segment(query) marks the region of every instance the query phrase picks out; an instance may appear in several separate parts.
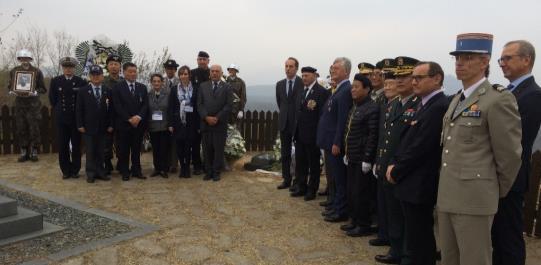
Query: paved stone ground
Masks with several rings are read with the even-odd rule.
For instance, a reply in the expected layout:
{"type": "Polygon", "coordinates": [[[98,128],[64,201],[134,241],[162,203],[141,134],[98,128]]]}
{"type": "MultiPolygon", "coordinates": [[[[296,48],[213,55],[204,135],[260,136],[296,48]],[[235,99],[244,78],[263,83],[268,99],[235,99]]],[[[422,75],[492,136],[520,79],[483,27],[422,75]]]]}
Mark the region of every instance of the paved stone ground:
{"type": "MultiPolygon", "coordinates": [[[[370,238],[349,238],[340,231],[338,225],[324,222],[320,216],[321,208],[317,205],[321,198],[307,203],[300,199],[290,197],[287,191],[277,191],[276,186],[280,180],[276,177],[255,173],[235,171],[224,174],[221,182],[203,182],[200,175],[189,179],[180,179],[175,176],[168,179],[158,178],[122,182],[117,174],[113,175],[113,180],[109,182],[98,181],[94,184],[87,184],[84,177],[63,181],[57,164],[57,155],[41,155],[39,163],[15,163],[16,155],[0,156],[0,178],[82,203],[100,209],[159,226],[159,230],[146,236],[123,242],[62,261],[63,265],[100,264],[236,264],[342,264],[353,265],[376,264],[373,260],[373,255],[386,253],[387,249],[370,247],[367,242],[370,238]]],[[[541,264],[541,239],[527,238],[529,265],[541,264]]],[[[150,154],[143,154],[143,174],[149,174],[152,167],[150,154]]]]}

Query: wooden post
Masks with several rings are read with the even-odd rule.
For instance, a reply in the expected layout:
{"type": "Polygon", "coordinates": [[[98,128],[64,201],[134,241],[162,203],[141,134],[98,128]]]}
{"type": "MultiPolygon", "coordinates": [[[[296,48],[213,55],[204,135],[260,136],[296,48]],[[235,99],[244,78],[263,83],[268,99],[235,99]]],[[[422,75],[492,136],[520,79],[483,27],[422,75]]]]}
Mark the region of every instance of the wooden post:
{"type": "Polygon", "coordinates": [[[253,111],[252,114],[252,122],[251,141],[251,151],[257,151],[258,149],[258,129],[259,118],[258,113],[257,111],[253,111]]]}
{"type": "Polygon", "coordinates": [[[245,146],[247,151],[251,151],[252,150],[251,146],[252,136],[251,138],[252,118],[252,113],[251,111],[247,111],[245,114],[244,125],[244,132],[243,137],[245,140],[246,145],[245,146]]]}

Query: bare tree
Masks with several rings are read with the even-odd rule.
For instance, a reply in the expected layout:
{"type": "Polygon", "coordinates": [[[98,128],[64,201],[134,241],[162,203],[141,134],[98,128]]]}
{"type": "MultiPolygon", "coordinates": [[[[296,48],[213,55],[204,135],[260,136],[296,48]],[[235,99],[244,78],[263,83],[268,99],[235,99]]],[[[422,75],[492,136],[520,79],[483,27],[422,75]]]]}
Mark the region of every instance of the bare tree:
{"type": "Polygon", "coordinates": [[[137,65],[138,69],[138,76],[139,82],[146,84],[148,87],[149,83],[150,74],[158,72],[162,72],[163,68],[163,63],[171,57],[171,53],[169,52],[168,47],[164,47],[160,53],[155,50],[150,58],[145,52],[140,52],[134,56],[133,62],[137,65]]]}
{"type": "Polygon", "coordinates": [[[40,28],[36,26],[33,26],[28,29],[27,33],[28,43],[28,48],[33,54],[33,64],[39,69],[45,61],[46,52],[48,48],[49,44],[49,40],[46,29],[40,28]]]}
{"type": "Polygon", "coordinates": [[[76,44],[76,38],[72,35],[64,31],[55,31],[52,36],[53,38],[47,50],[47,56],[49,60],[50,66],[47,70],[47,74],[51,76],[58,76],[61,72],[61,67],[59,63],[60,59],[67,56],[73,56],[72,54],[74,51],[76,44]]]}

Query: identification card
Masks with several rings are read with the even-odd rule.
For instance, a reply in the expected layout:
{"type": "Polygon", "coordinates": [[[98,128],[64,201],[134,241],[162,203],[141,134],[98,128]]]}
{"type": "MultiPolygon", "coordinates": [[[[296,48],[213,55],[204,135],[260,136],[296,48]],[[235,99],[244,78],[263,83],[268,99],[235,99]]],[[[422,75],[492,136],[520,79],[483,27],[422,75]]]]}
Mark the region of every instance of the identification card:
{"type": "Polygon", "coordinates": [[[152,114],[152,120],[157,121],[161,121],[163,120],[163,116],[162,111],[154,111],[152,114]]]}
{"type": "Polygon", "coordinates": [[[191,112],[189,113],[193,112],[193,107],[188,105],[189,106],[185,106],[184,108],[185,112],[191,112]]]}

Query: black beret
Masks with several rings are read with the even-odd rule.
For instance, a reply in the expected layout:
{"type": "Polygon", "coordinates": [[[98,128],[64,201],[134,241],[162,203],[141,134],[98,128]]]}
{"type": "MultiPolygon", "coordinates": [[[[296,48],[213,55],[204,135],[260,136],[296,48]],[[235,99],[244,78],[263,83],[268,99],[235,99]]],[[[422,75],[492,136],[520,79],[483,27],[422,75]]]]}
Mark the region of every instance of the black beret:
{"type": "Polygon", "coordinates": [[[176,61],[172,59],[169,59],[162,65],[166,68],[178,68],[179,66],[176,62],[176,61]]]}
{"type": "Polygon", "coordinates": [[[360,73],[357,74],[355,74],[354,79],[355,80],[360,81],[365,89],[372,89],[372,85],[370,79],[364,75],[360,73]]]}
{"type": "Polygon", "coordinates": [[[198,56],[199,57],[205,58],[209,58],[210,57],[208,53],[204,51],[199,51],[198,56]]]}
{"type": "Polygon", "coordinates": [[[103,74],[103,69],[98,65],[94,65],[90,66],[89,74],[90,73],[92,75],[99,75],[103,74]]]}
{"type": "Polygon", "coordinates": [[[111,61],[116,61],[114,62],[122,63],[122,59],[119,55],[115,54],[109,54],[106,60],[106,64],[107,64],[111,61]]]}
{"type": "Polygon", "coordinates": [[[318,70],[310,66],[305,66],[307,67],[302,67],[301,72],[302,73],[307,72],[312,73],[316,73],[317,71],[318,70]]]}

